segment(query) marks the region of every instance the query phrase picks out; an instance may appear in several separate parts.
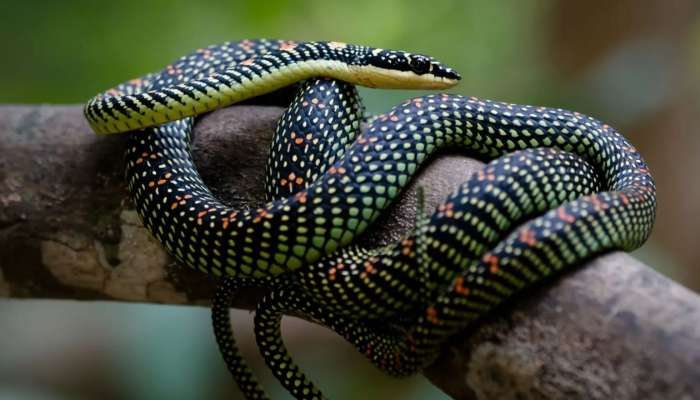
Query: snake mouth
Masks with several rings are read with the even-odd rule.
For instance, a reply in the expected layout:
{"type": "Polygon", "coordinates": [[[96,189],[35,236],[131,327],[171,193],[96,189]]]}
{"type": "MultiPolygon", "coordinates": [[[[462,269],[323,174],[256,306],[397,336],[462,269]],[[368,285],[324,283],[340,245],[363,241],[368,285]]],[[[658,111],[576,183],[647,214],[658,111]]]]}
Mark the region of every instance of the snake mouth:
{"type": "Polygon", "coordinates": [[[458,74],[455,75],[457,76],[453,78],[447,77],[436,77],[436,79],[440,79],[442,82],[444,86],[443,88],[447,88],[455,86],[461,81],[461,76],[458,74]]]}
{"type": "Polygon", "coordinates": [[[400,89],[418,89],[435,90],[446,89],[455,86],[462,77],[452,70],[446,70],[441,72],[418,74],[411,71],[404,71],[387,69],[369,65],[351,67],[352,73],[354,77],[353,81],[360,85],[373,88],[400,89]]]}

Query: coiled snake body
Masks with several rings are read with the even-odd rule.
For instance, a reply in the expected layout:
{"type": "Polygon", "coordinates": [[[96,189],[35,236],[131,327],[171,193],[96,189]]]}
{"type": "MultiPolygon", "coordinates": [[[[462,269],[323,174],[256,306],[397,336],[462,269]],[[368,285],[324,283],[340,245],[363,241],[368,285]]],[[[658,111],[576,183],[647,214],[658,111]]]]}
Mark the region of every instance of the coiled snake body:
{"type": "Polygon", "coordinates": [[[309,43],[259,40],[229,43],[196,51],[159,72],[118,86],[89,101],[85,113],[95,131],[103,133],[145,129],[129,135],[125,169],[131,196],[146,227],[181,263],[224,278],[214,301],[213,315],[215,332],[224,358],[242,390],[250,399],[266,396],[236,350],[228,319],[228,304],[235,289],[246,284],[271,287],[271,293],[257,306],[256,336],[264,358],[280,381],[298,398],[323,397],[290,359],[280,338],[279,323],[283,311],[304,312],[344,336],[381,368],[394,375],[413,374],[434,359],[446,338],[515,293],[595,254],[614,248],[631,249],[641,246],[651,230],[655,209],[655,186],[641,155],[615,130],[589,117],[565,110],[508,104],[445,94],[415,98],[372,120],[366,131],[360,133],[361,106],[352,84],[312,77],[327,77],[374,87],[439,88],[451,87],[460,78],[455,72],[427,56],[331,42],[309,43]],[[268,163],[266,186],[271,202],[256,210],[234,210],[218,201],[200,179],[190,155],[191,116],[281,88],[307,78],[277,127],[268,163]],[[387,208],[423,161],[443,148],[455,148],[494,161],[454,192],[432,215],[419,215],[415,230],[401,242],[378,249],[353,248],[350,243],[387,208]]]}

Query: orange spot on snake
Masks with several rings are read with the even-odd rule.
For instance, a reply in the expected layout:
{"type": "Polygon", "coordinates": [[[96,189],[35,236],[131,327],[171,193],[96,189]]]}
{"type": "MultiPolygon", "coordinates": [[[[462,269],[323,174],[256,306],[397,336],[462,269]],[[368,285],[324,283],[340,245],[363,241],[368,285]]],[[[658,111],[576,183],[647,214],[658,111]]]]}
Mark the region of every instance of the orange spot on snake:
{"type": "Polygon", "coordinates": [[[366,261],[364,265],[365,269],[365,270],[368,274],[375,273],[376,271],[372,262],[368,261],[366,261]]]}
{"type": "Polygon", "coordinates": [[[499,258],[496,256],[492,254],[486,254],[482,259],[483,262],[489,265],[489,269],[491,273],[497,273],[499,270],[499,258]]]}
{"type": "Polygon", "coordinates": [[[593,205],[594,209],[598,211],[603,210],[608,208],[608,204],[607,204],[603,202],[596,196],[592,196],[590,199],[591,204],[593,205]]]}
{"type": "Polygon", "coordinates": [[[521,231],[519,235],[519,240],[527,245],[531,246],[535,245],[537,241],[536,241],[534,232],[531,230],[526,228],[521,231]]]}
{"type": "Polygon", "coordinates": [[[406,256],[410,256],[412,253],[412,248],[414,241],[410,239],[405,239],[401,241],[402,251],[401,250],[402,255],[406,256]]]}
{"type": "Polygon", "coordinates": [[[438,314],[436,309],[432,306],[431,306],[426,309],[426,317],[428,321],[437,326],[440,322],[438,318],[438,314]]]}
{"type": "Polygon", "coordinates": [[[298,45],[294,42],[289,41],[287,42],[283,42],[281,46],[280,45],[280,50],[285,51],[290,51],[296,48],[297,46],[298,45]]]}
{"type": "Polygon", "coordinates": [[[563,208],[559,208],[557,211],[557,216],[563,221],[568,223],[572,223],[575,221],[575,217],[570,214],[568,214],[566,210],[563,208]]]}
{"type": "Polygon", "coordinates": [[[454,203],[451,202],[440,205],[438,208],[438,211],[444,214],[445,214],[445,216],[449,218],[453,217],[454,213],[454,203]]]}
{"type": "Polygon", "coordinates": [[[307,194],[304,190],[303,192],[300,192],[295,195],[295,198],[299,203],[304,204],[306,203],[307,199],[307,194]]]}
{"type": "Polygon", "coordinates": [[[262,219],[262,218],[267,216],[268,213],[267,210],[263,209],[258,209],[257,212],[258,213],[254,219],[253,222],[255,223],[259,223],[262,219]]]}
{"type": "Polygon", "coordinates": [[[464,296],[467,296],[469,293],[469,289],[463,286],[464,282],[464,278],[460,276],[455,281],[454,287],[453,288],[454,292],[464,296]]]}
{"type": "Polygon", "coordinates": [[[619,195],[624,205],[630,204],[629,203],[629,199],[626,194],[622,193],[619,194],[619,195]]]}

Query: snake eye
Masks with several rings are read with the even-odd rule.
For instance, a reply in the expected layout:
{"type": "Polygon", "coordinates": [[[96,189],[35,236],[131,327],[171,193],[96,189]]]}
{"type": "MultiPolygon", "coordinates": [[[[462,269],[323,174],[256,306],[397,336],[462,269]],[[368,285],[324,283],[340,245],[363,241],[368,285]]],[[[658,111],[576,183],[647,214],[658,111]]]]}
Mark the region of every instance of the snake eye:
{"type": "Polygon", "coordinates": [[[409,57],[409,66],[413,72],[419,75],[422,75],[429,72],[431,69],[431,63],[430,59],[424,56],[418,55],[414,55],[409,57]]]}

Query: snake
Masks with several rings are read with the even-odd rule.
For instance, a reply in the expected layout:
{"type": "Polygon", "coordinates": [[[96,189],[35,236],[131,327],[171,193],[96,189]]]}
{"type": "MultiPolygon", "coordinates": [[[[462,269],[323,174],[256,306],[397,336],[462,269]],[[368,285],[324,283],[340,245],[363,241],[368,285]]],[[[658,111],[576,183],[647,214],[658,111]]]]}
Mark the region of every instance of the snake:
{"type": "MultiPolygon", "coordinates": [[[[537,148],[494,154],[486,137],[481,148],[471,148],[475,153],[495,160],[459,188],[412,234],[397,243],[375,250],[344,250],[323,262],[306,268],[294,285],[275,290],[259,304],[255,319],[258,344],[267,363],[286,388],[299,398],[324,398],[321,393],[300,371],[287,352],[281,339],[279,322],[283,313],[300,312],[330,327],[353,343],[379,367],[392,375],[403,376],[415,373],[433,361],[445,340],[507,299],[571,266],[612,248],[634,249],[644,241],[653,222],[654,186],[645,163],[623,137],[604,124],[581,114],[558,109],[547,109],[485,101],[473,98],[442,95],[413,99],[374,121],[408,122],[422,115],[442,110],[443,115],[460,118],[454,107],[473,108],[494,116],[495,109],[503,108],[521,116],[553,115],[564,132],[549,131],[554,146],[568,151],[563,153],[550,148],[537,148]],[[429,297],[420,290],[426,281],[449,289],[422,309],[418,303],[429,297]],[[427,260],[431,276],[422,282],[416,273],[427,260]],[[397,319],[416,309],[423,310],[407,323],[397,319]],[[378,333],[371,328],[392,319],[400,328],[383,326],[378,333]],[[511,231],[528,218],[553,208],[550,212],[511,231]],[[581,138],[568,138],[567,126],[576,128],[581,138]],[[425,242],[427,259],[418,257],[420,241],[425,242]],[[585,147],[577,148],[572,145],[580,141],[585,147]],[[371,319],[358,321],[358,316],[371,319]]],[[[371,141],[373,131],[382,137],[382,125],[372,125],[360,141],[371,141]]],[[[525,121],[538,134],[547,121],[525,121]]],[[[292,102],[292,107],[309,102],[302,97],[292,102]]],[[[474,122],[487,119],[476,116],[474,122]]]]}
{"type": "Polygon", "coordinates": [[[125,161],[129,194],[145,227],[181,263],[221,279],[211,315],[220,349],[241,390],[249,398],[265,398],[265,394],[238,353],[226,313],[231,296],[240,286],[259,285],[272,289],[257,307],[256,336],[261,352],[277,377],[298,399],[324,397],[292,361],[280,338],[279,321],[283,312],[301,311],[337,331],[387,373],[399,376],[415,373],[435,359],[444,340],[515,294],[606,250],[638,248],[647,239],[654,222],[656,199],[654,181],[640,153],[615,129],[586,115],[561,109],[510,104],[463,96],[443,94],[414,98],[369,121],[368,127],[358,134],[362,118],[353,85],[383,88],[446,89],[458,83],[460,74],[430,56],[335,42],[301,42],[274,40],[249,40],[205,47],[179,59],[162,70],[124,83],[93,97],[83,109],[95,133],[128,133],[125,161]],[[270,202],[255,209],[233,209],[219,201],[202,181],[190,156],[192,133],[196,115],[276,91],[305,80],[298,95],[281,120],[269,155],[266,184],[270,202]],[[414,230],[398,243],[371,250],[351,245],[398,195],[422,164],[443,149],[457,149],[492,163],[455,191],[432,215],[419,215],[414,230]],[[328,78],[344,82],[324,91],[329,83],[328,78]]]}

